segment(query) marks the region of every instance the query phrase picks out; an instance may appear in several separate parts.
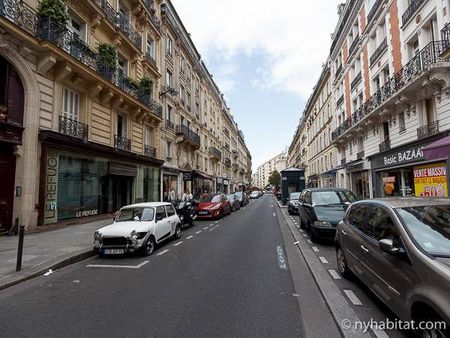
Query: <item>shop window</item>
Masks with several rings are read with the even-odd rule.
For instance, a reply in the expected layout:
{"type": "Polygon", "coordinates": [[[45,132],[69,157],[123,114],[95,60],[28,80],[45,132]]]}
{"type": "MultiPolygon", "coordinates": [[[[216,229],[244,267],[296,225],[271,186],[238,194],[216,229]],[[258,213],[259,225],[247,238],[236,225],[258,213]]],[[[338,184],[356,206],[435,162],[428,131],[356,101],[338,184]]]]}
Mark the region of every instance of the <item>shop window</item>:
{"type": "Polygon", "coordinates": [[[68,88],[64,87],[63,89],[62,116],[68,119],[74,120],[75,121],[79,121],[80,117],[80,94],[77,92],[68,88]]]}

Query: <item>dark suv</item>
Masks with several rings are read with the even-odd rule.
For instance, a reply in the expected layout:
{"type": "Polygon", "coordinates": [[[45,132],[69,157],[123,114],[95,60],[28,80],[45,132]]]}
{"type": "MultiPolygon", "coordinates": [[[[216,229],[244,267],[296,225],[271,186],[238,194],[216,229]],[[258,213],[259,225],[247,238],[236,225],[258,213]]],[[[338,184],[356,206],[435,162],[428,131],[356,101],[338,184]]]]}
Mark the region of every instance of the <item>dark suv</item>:
{"type": "Polygon", "coordinates": [[[314,241],[318,239],[334,239],[337,223],[342,220],[349,205],[357,200],[356,196],[350,191],[346,189],[336,188],[308,188],[303,190],[300,196],[298,206],[299,219],[300,227],[308,229],[311,234],[311,239],[314,241]]]}

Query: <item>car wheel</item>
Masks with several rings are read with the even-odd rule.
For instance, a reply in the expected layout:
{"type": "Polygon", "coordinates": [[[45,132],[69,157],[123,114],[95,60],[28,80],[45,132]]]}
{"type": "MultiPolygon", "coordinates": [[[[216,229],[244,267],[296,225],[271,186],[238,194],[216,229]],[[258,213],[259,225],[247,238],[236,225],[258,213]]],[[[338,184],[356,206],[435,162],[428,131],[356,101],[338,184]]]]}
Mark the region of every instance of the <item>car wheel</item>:
{"type": "Polygon", "coordinates": [[[310,232],[311,241],[317,243],[318,239],[317,235],[316,234],[312,228],[310,227],[309,226],[310,232]]]}
{"type": "Polygon", "coordinates": [[[424,329],[420,329],[416,332],[418,337],[427,338],[440,338],[449,337],[450,331],[449,324],[444,321],[437,315],[431,315],[416,321],[414,322],[418,323],[423,322],[426,326],[426,323],[434,323],[431,329],[426,328],[424,329]],[[441,323],[445,323],[446,325],[442,330],[441,323]]]}
{"type": "Polygon", "coordinates": [[[153,236],[149,236],[149,237],[146,242],[142,246],[140,251],[142,256],[149,256],[154,252],[156,244],[153,236]]]}
{"type": "Polygon", "coordinates": [[[345,278],[349,279],[351,276],[351,272],[348,267],[345,257],[344,252],[342,248],[338,247],[336,250],[336,255],[338,270],[341,275],[345,278]]]}
{"type": "Polygon", "coordinates": [[[173,236],[174,239],[179,239],[181,236],[181,225],[177,225],[173,236]]]}

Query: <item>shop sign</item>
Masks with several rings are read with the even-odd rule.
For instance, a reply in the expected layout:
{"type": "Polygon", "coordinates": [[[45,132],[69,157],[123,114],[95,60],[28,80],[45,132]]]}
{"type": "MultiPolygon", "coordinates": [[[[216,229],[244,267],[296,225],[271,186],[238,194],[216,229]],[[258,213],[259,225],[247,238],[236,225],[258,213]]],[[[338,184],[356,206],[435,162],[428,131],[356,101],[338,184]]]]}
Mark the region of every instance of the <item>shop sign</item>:
{"type": "Polygon", "coordinates": [[[46,166],[45,205],[44,215],[45,219],[45,224],[53,223],[57,222],[57,194],[58,186],[59,154],[54,151],[49,151],[48,153],[46,166]]]}
{"type": "Polygon", "coordinates": [[[381,157],[374,158],[372,162],[372,167],[374,168],[387,167],[404,164],[417,161],[423,159],[423,151],[424,145],[420,145],[422,146],[418,146],[403,150],[389,153],[381,157]]]}
{"type": "Polygon", "coordinates": [[[192,173],[190,172],[186,173],[183,173],[183,181],[191,181],[192,179],[192,173]]]}
{"type": "Polygon", "coordinates": [[[229,183],[229,181],[227,180],[225,180],[223,181],[224,185],[228,185],[229,183]]]}
{"type": "Polygon", "coordinates": [[[222,184],[223,183],[223,179],[221,178],[217,178],[217,182],[218,184],[222,184]]]}
{"type": "Polygon", "coordinates": [[[389,177],[384,177],[382,178],[383,184],[383,188],[385,196],[392,196],[393,193],[395,189],[396,176],[387,176],[389,177]]]}
{"type": "Polygon", "coordinates": [[[98,210],[96,209],[94,210],[90,210],[80,211],[76,212],[75,216],[76,218],[92,216],[98,215],[98,210]]]}
{"type": "Polygon", "coordinates": [[[415,192],[416,196],[429,197],[448,197],[448,192],[446,170],[446,163],[439,163],[437,164],[428,165],[424,166],[414,167],[414,178],[415,192]]]}

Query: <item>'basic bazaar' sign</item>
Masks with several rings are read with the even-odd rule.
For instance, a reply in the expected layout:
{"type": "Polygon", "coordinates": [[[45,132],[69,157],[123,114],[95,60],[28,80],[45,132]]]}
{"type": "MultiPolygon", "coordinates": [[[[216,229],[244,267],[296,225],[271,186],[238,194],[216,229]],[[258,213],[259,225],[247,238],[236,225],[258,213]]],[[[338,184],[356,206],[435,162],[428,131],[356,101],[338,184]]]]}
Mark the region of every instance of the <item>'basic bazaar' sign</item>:
{"type": "Polygon", "coordinates": [[[421,148],[407,150],[389,155],[384,157],[384,165],[392,165],[399,164],[419,159],[423,158],[423,153],[422,151],[423,147],[419,147],[421,148]]]}

